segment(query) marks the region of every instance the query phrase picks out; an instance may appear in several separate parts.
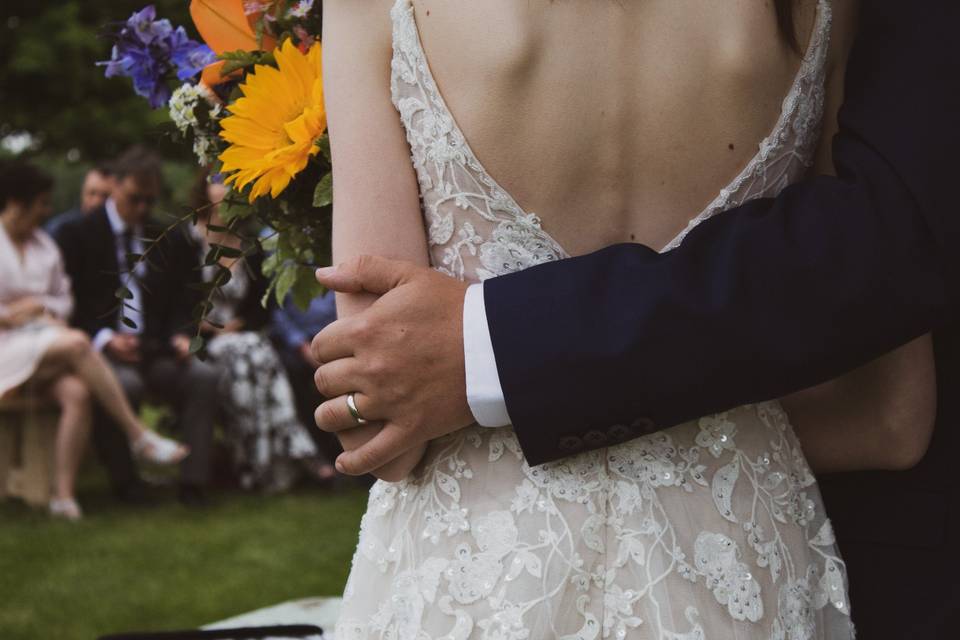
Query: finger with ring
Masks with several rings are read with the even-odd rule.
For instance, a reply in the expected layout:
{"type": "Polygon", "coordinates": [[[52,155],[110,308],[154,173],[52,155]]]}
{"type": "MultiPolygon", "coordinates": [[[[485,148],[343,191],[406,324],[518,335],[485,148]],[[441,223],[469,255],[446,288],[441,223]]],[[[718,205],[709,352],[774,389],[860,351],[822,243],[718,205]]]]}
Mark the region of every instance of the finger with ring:
{"type": "Polygon", "coordinates": [[[334,433],[354,428],[371,421],[367,416],[373,415],[369,406],[369,399],[361,393],[354,393],[347,396],[339,396],[328,400],[319,406],[315,412],[315,420],[318,427],[323,431],[334,433]],[[354,398],[353,403],[364,422],[359,422],[350,410],[348,403],[350,397],[354,398]]]}

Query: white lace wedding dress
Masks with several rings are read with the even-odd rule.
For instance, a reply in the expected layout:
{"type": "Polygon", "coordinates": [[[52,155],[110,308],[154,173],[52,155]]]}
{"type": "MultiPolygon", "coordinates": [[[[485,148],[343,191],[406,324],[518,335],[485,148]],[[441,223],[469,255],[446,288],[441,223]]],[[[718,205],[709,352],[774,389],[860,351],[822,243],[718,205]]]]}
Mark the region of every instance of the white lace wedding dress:
{"type": "MultiPolygon", "coordinates": [[[[336,634],[336,640],[516,640],[624,638],[668,640],[849,639],[852,635],[844,571],[816,484],[781,405],[771,401],[714,415],[627,443],[533,468],[526,464],[512,429],[473,427],[431,443],[423,466],[412,479],[394,484],[379,482],[372,488],[336,634]]],[[[478,281],[568,256],[564,251],[480,165],[439,93],[421,45],[410,0],[397,0],[394,10],[393,98],[405,127],[419,181],[434,268],[465,280],[478,281]]],[[[829,1],[821,0],[814,35],[775,128],[746,168],[687,229],[711,215],[754,197],[770,196],[802,176],[812,160],[823,110],[825,63],[831,20],[829,1]]]]}

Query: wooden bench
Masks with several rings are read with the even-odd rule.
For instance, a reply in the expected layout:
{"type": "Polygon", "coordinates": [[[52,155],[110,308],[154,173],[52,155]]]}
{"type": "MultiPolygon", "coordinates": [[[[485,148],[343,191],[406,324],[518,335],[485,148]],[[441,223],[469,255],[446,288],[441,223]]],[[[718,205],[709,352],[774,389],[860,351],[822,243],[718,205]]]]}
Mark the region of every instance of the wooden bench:
{"type": "Polygon", "coordinates": [[[37,395],[28,387],[22,387],[0,397],[0,499],[11,497],[20,498],[30,505],[45,508],[52,494],[53,485],[54,453],[58,419],[58,407],[48,399],[37,395]]]}

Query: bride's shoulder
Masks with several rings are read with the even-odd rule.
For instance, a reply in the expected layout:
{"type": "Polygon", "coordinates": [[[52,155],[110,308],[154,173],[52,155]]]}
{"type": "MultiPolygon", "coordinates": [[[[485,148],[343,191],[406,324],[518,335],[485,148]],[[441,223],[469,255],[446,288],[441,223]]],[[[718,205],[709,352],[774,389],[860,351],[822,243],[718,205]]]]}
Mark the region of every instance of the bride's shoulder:
{"type": "Polygon", "coordinates": [[[365,50],[378,55],[390,47],[391,29],[390,10],[397,0],[323,0],[323,40],[326,46],[328,40],[342,39],[349,42],[351,49],[359,54],[365,50]]]}
{"type": "Polygon", "coordinates": [[[390,13],[397,0],[325,0],[322,4],[325,32],[329,21],[333,20],[337,24],[346,20],[360,24],[365,23],[370,27],[380,27],[390,24],[390,13]]]}

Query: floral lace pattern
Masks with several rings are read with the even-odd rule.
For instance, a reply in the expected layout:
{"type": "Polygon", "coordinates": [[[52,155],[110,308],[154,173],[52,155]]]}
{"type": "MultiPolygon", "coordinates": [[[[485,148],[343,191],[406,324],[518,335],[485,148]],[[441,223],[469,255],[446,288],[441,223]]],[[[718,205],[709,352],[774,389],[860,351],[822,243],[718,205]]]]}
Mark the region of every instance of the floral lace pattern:
{"type": "MultiPolygon", "coordinates": [[[[772,402],[742,407],[621,444],[535,467],[527,465],[513,430],[472,427],[433,442],[417,474],[401,483],[376,482],[371,491],[336,633],[337,640],[582,640],[639,638],[665,640],[846,640],[853,637],[843,568],[816,484],[782,407],[772,402]]],[[[393,97],[406,131],[419,181],[434,268],[472,282],[568,256],[541,227],[538,217],[522,210],[479,163],[439,93],[421,46],[410,0],[397,0],[394,11],[393,97]]],[[[815,33],[777,125],[748,166],[691,225],[749,198],[772,195],[801,176],[812,158],[823,108],[825,57],[830,28],[830,5],[821,0],[815,33]]]]}

